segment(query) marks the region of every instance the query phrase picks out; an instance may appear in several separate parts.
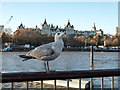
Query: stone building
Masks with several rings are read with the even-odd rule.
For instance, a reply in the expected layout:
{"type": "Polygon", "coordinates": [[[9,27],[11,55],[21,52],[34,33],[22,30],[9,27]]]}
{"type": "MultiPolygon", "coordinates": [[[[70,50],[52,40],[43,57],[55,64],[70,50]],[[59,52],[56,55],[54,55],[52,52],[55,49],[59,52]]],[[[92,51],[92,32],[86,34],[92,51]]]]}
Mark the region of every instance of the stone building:
{"type": "MultiPolygon", "coordinates": [[[[0,25],[0,38],[2,36],[4,29],[4,25],[0,25]]],[[[1,41],[1,40],[0,39],[0,41],[1,41]]]]}
{"type": "Polygon", "coordinates": [[[94,27],[93,25],[92,30],[83,30],[85,31],[79,30],[81,31],[77,30],[73,30],[75,31],[75,34],[79,35],[83,35],[88,37],[91,36],[96,36],[94,35],[98,34],[102,36],[103,34],[103,30],[101,29],[97,30],[94,22],[94,27]]]}
{"type": "Polygon", "coordinates": [[[118,27],[116,27],[116,34],[114,35],[119,36],[120,34],[120,28],[118,27]]]}
{"type": "Polygon", "coordinates": [[[98,35],[103,36],[103,30],[101,29],[97,30],[96,29],[96,34],[100,34],[98,35]]]}
{"type": "Polygon", "coordinates": [[[96,33],[96,29],[95,22],[93,27],[92,28],[92,32],[93,30],[95,35],[96,33]]]}
{"type": "Polygon", "coordinates": [[[54,36],[56,32],[60,31],[59,30],[58,25],[54,26],[52,25],[54,24],[51,24],[50,29],[50,34],[54,36]]]}
{"type": "Polygon", "coordinates": [[[22,23],[21,22],[20,27],[19,25],[17,29],[25,29],[25,24],[24,27],[22,23]]]}
{"type": "MultiPolygon", "coordinates": [[[[68,35],[73,34],[77,35],[75,34],[80,35],[84,35],[89,37],[90,36],[96,36],[94,35],[98,34],[102,36],[103,34],[103,30],[101,29],[97,30],[94,22],[94,27],[93,25],[92,30],[86,30],[82,31],[81,29],[81,31],[77,30],[75,30],[73,24],[72,26],[69,19],[67,23],[64,27],[65,28],[58,27],[58,25],[54,26],[52,23],[51,25],[47,23],[46,18],[42,24],[41,22],[41,28],[38,28],[37,24],[35,28],[29,28],[33,30],[39,31],[39,33],[43,34],[47,34],[49,37],[49,35],[53,35],[54,36],[56,32],[64,32],[68,35]]],[[[25,29],[25,26],[23,26],[22,22],[19,27],[18,25],[18,29],[25,29]]]]}
{"type": "Polygon", "coordinates": [[[96,30],[96,27],[94,22],[93,30],[95,35],[98,34],[101,36],[103,35],[103,30],[102,29],[96,30]]]}
{"type": "Polygon", "coordinates": [[[4,29],[4,25],[0,25],[0,31],[3,31],[4,29]]]}
{"type": "Polygon", "coordinates": [[[70,35],[68,34],[74,34],[75,33],[74,28],[74,26],[70,24],[70,23],[69,19],[68,22],[66,26],[64,27],[66,34],[70,35]]]}
{"type": "Polygon", "coordinates": [[[46,34],[50,35],[50,23],[48,26],[46,19],[45,19],[43,23],[41,25],[41,32],[42,34],[46,34]]]}
{"type": "Polygon", "coordinates": [[[45,19],[43,23],[42,25],[41,23],[41,33],[44,34],[53,35],[57,32],[65,32],[67,34],[74,34],[74,26],[70,24],[70,23],[69,19],[67,25],[63,28],[60,27],[59,29],[57,24],[55,27],[52,23],[51,25],[49,24],[48,26],[46,19],[45,19]]]}

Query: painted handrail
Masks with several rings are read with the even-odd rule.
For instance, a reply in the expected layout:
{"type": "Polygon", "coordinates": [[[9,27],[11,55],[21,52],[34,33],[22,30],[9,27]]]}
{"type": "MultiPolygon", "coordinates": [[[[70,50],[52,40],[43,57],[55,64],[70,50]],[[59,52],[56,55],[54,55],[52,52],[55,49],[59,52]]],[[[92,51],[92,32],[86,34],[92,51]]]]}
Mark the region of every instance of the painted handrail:
{"type": "Polygon", "coordinates": [[[46,72],[24,72],[8,73],[0,73],[0,77],[2,77],[0,81],[2,81],[2,83],[13,82],[18,82],[27,81],[31,81],[46,80],[55,80],[70,79],[74,79],[83,78],[87,78],[102,77],[116,76],[120,76],[120,69],[100,69],[98,70],[88,70],[72,71],[62,71],[46,72]]]}

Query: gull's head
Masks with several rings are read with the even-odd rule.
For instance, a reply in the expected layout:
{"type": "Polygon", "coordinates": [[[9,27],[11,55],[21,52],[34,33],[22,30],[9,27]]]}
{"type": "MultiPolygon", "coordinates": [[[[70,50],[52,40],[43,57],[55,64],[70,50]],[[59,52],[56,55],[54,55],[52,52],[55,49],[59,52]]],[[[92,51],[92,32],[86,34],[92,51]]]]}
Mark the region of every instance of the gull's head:
{"type": "Polygon", "coordinates": [[[61,38],[66,34],[63,32],[57,32],[55,35],[55,41],[59,39],[63,39],[61,38]]]}

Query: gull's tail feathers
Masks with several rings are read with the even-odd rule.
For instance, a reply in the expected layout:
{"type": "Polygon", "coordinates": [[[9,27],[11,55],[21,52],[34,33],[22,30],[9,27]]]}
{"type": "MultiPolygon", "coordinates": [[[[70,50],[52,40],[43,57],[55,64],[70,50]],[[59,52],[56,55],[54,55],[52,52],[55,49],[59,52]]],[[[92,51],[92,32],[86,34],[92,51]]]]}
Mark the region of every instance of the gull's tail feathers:
{"type": "Polygon", "coordinates": [[[31,56],[21,55],[19,55],[19,57],[24,58],[26,58],[22,61],[26,61],[30,59],[37,59],[31,56]]]}
{"type": "Polygon", "coordinates": [[[26,58],[23,60],[21,61],[26,61],[31,59],[26,58]]]}

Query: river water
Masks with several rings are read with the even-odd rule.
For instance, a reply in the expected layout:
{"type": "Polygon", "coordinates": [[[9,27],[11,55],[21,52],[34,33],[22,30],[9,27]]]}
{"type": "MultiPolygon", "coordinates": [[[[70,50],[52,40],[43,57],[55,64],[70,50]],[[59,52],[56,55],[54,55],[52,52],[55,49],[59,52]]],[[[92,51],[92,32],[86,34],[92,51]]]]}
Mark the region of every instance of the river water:
{"type": "MultiPolygon", "coordinates": [[[[80,70],[89,70],[90,68],[90,52],[78,52],[74,51],[76,52],[62,52],[60,56],[55,60],[49,62],[50,66],[50,68],[51,70],[62,71],[80,70]]],[[[17,55],[22,55],[27,53],[25,52],[3,52],[2,55],[2,71],[11,72],[37,72],[44,71],[44,66],[43,61],[36,60],[32,59],[27,61],[21,61],[24,60],[17,55]]],[[[118,52],[94,52],[94,69],[109,69],[118,68],[118,52]]],[[[106,77],[104,82],[106,86],[110,86],[111,85],[106,82],[111,81],[111,77],[106,77]]],[[[99,78],[94,81],[99,85],[100,81],[100,78],[99,78]]],[[[119,85],[117,83],[118,78],[116,76],[115,81],[115,86],[119,85]]]]}

